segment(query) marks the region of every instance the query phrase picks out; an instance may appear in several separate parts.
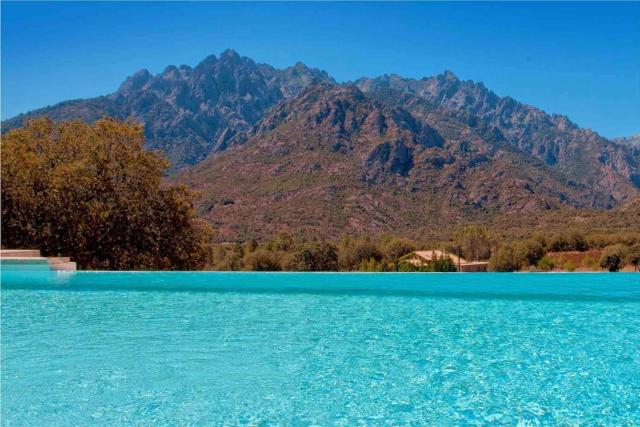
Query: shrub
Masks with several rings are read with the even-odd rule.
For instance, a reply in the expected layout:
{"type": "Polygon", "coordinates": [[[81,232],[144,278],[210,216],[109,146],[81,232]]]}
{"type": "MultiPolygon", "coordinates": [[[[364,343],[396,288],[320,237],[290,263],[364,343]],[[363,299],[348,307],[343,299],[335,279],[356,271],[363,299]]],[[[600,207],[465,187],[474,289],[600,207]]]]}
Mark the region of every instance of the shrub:
{"type": "Polygon", "coordinates": [[[278,271],[282,270],[281,263],[277,253],[269,251],[265,249],[256,249],[256,250],[245,255],[243,262],[245,271],[278,271]]]}
{"type": "Polygon", "coordinates": [[[359,266],[358,270],[362,272],[379,272],[384,271],[383,264],[379,261],[374,258],[371,258],[367,260],[362,260],[359,266]]]}
{"type": "Polygon", "coordinates": [[[398,271],[405,272],[456,272],[457,268],[455,264],[452,259],[448,256],[443,255],[442,257],[436,258],[425,264],[421,266],[417,266],[405,261],[406,262],[400,262],[398,266],[398,271]]]}
{"type": "Polygon", "coordinates": [[[334,271],[338,270],[338,257],[336,247],[328,243],[325,242],[321,243],[313,243],[307,245],[295,253],[285,265],[285,269],[291,271],[334,271]]]}
{"type": "Polygon", "coordinates": [[[563,266],[566,271],[572,272],[574,271],[576,267],[573,261],[569,260],[563,264],[565,265],[563,266]]]}
{"type": "Polygon", "coordinates": [[[546,249],[542,242],[539,240],[529,239],[529,240],[522,242],[518,245],[518,250],[521,256],[527,265],[536,265],[541,258],[545,255],[546,249]]]}
{"type": "Polygon", "coordinates": [[[352,271],[354,270],[358,270],[363,261],[368,262],[372,258],[377,262],[383,258],[383,255],[374,243],[367,239],[361,239],[355,240],[348,237],[341,241],[339,248],[339,264],[341,269],[352,271]]]}
{"type": "Polygon", "coordinates": [[[578,251],[583,252],[589,250],[589,245],[586,239],[581,233],[577,232],[572,232],[569,236],[569,241],[573,251],[578,251]]]}
{"type": "Polygon", "coordinates": [[[589,249],[589,245],[587,241],[584,236],[580,233],[575,231],[568,234],[558,234],[552,237],[549,242],[549,249],[552,251],[556,251],[560,252],[565,251],[585,251],[589,249]]]}
{"type": "Polygon", "coordinates": [[[640,263],[640,243],[636,243],[629,248],[626,261],[634,267],[634,271],[638,271],[638,270],[640,263]]]}
{"type": "Polygon", "coordinates": [[[627,249],[624,245],[620,244],[616,244],[605,247],[602,256],[600,260],[600,266],[605,269],[611,272],[617,272],[623,267],[627,249]]]}
{"type": "Polygon", "coordinates": [[[412,241],[408,239],[400,238],[391,238],[383,243],[382,247],[382,251],[385,259],[392,263],[397,264],[400,258],[405,255],[408,254],[417,249],[417,245],[412,241]]]}
{"type": "Polygon", "coordinates": [[[547,256],[543,256],[538,262],[537,265],[540,270],[545,271],[551,271],[555,268],[555,264],[554,262],[551,258],[547,256]]]}
{"type": "Polygon", "coordinates": [[[415,272],[420,271],[422,270],[418,267],[410,263],[405,261],[402,261],[397,264],[397,271],[402,272],[415,272]]]}
{"type": "Polygon", "coordinates": [[[489,268],[491,271],[502,272],[509,272],[518,271],[521,269],[524,262],[521,256],[515,248],[511,245],[502,245],[495,254],[492,255],[489,261],[489,268]]]}
{"type": "Polygon", "coordinates": [[[442,257],[432,260],[428,265],[428,271],[437,272],[456,272],[457,270],[456,266],[451,258],[443,255],[442,257]]]}
{"type": "Polygon", "coordinates": [[[590,256],[585,256],[581,261],[582,266],[588,269],[588,270],[592,270],[597,268],[598,264],[595,259],[590,256]]]}

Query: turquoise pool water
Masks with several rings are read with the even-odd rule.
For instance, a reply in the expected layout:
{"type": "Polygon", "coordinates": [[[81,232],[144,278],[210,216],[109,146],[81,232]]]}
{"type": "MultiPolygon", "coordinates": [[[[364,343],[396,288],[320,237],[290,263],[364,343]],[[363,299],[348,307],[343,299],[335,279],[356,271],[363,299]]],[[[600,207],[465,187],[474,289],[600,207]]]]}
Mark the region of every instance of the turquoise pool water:
{"type": "Polygon", "coordinates": [[[640,425],[640,274],[289,274],[231,273],[65,273],[2,271],[2,426],[121,425],[539,425],[561,424],[640,425]]]}

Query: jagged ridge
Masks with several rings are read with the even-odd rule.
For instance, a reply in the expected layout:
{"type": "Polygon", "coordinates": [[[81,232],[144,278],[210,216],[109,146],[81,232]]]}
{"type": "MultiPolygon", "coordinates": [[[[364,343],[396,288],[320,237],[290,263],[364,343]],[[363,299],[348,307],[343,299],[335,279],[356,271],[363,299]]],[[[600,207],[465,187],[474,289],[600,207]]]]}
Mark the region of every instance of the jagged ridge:
{"type": "Polygon", "coordinates": [[[444,112],[433,110],[428,120],[417,118],[402,108],[390,105],[366,95],[355,85],[310,85],[297,96],[279,103],[250,133],[244,143],[212,156],[199,164],[180,173],[175,179],[197,188],[203,195],[200,213],[212,222],[223,240],[247,237],[251,231],[263,236],[273,235],[283,228],[330,237],[346,232],[375,233],[390,231],[407,233],[430,227],[438,227],[460,218],[482,221],[495,214],[528,214],[550,210],[582,208],[607,205],[610,201],[609,195],[572,181],[551,166],[511,145],[502,134],[491,127],[471,126],[444,112]]]}
{"type": "Polygon", "coordinates": [[[225,149],[229,141],[237,134],[249,130],[272,107],[280,101],[296,94],[314,80],[333,81],[325,72],[310,68],[300,62],[281,71],[265,64],[259,64],[228,49],[218,57],[210,55],[193,68],[185,65],[166,67],[164,71],[154,76],[147,70],[141,70],[125,80],[116,93],[92,99],[69,101],[18,116],[3,123],[4,130],[19,126],[29,117],[48,116],[56,120],[79,119],[92,122],[104,116],[141,121],[144,125],[148,148],[162,150],[171,161],[173,169],[196,163],[212,153],[225,149]]]}

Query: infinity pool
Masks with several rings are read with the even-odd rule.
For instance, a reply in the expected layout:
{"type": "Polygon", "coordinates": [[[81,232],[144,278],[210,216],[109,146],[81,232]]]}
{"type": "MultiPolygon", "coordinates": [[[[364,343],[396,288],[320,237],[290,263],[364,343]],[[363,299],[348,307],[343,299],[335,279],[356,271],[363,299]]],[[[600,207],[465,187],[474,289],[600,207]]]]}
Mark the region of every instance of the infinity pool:
{"type": "Polygon", "coordinates": [[[141,425],[496,425],[577,424],[640,425],[640,274],[391,274],[131,273],[65,273],[2,271],[2,426],[141,425]]]}

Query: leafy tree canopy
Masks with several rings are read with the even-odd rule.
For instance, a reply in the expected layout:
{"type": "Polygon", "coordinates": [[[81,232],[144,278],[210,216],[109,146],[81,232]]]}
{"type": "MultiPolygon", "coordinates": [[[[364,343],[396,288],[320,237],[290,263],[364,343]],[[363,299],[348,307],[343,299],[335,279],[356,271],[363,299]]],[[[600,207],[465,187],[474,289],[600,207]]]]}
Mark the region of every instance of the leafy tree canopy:
{"type": "Polygon", "coordinates": [[[492,256],[489,261],[489,270],[499,272],[508,272],[519,271],[522,267],[524,260],[521,254],[513,245],[506,244],[500,247],[492,256]]]}
{"type": "Polygon", "coordinates": [[[95,269],[198,269],[206,263],[210,230],[208,226],[196,218],[193,206],[194,195],[182,186],[166,186],[162,184],[162,175],[168,164],[159,154],[144,150],[143,126],[104,119],[90,125],[77,121],[55,123],[47,119],[38,119],[7,133],[2,140],[2,246],[7,247],[40,249],[44,254],[71,256],[82,268],[95,269]]]}
{"type": "Polygon", "coordinates": [[[600,266],[612,272],[616,272],[620,270],[624,265],[624,261],[626,256],[627,250],[626,246],[622,244],[614,244],[616,245],[611,245],[604,248],[600,262],[600,266]]]}
{"type": "Polygon", "coordinates": [[[454,238],[455,245],[460,248],[463,256],[470,261],[476,261],[488,259],[491,254],[491,244],[488,231],[484,226],[476,224],[471,224],[457,231],[454,238]]]}

